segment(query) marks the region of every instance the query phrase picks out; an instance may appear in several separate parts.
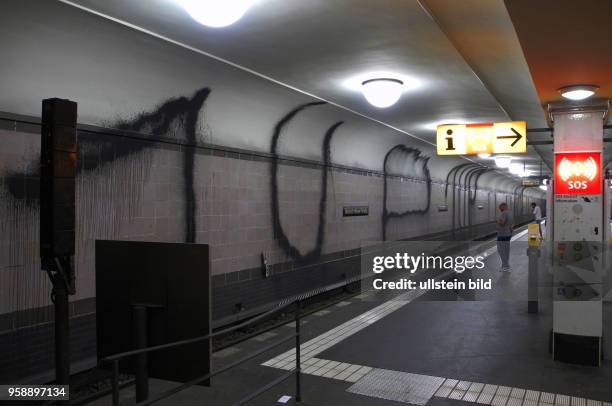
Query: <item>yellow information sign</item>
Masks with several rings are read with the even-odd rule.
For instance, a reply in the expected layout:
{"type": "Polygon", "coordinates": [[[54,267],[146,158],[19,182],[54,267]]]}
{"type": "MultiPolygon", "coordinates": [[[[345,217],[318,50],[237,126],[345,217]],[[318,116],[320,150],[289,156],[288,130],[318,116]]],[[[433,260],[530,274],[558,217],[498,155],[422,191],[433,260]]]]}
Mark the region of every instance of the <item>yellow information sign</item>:
{"type": "Polygon", "coordinates": [[[482,153],[499,154],[526,153],[527,149],[526,140],[526,122],[522,121],[516,121],[512,122],[467,124],[438,125],[437,130],[437,155],[473,155],[482,153]]]}

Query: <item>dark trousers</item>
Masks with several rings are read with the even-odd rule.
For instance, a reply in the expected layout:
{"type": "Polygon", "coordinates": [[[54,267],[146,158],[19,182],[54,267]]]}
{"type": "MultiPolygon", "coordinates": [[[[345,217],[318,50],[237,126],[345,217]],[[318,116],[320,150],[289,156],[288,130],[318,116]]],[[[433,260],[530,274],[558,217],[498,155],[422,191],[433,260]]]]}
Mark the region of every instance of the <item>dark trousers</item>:
{"type": "Polygon", "coordinates": [[[509,267],[510,244],[511,236],[497,236],[497,249],[502,263],[502,267],[509,267]]]}

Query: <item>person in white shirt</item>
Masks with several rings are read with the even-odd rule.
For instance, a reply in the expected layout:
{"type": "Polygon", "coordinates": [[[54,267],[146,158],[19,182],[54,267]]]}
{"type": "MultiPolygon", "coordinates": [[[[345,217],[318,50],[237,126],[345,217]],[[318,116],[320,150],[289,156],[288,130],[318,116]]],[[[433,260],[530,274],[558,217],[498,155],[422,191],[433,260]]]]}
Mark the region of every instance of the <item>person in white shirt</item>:
{"type": "Polygon", "coordinates": [[[542,217],[541,208],[534,202],[531,204],[533,216],[534,217],[533,222],[539,226],[538,228],[540,233],[540,237],[542,238],[542,234],[541,225],[542,217]]]}

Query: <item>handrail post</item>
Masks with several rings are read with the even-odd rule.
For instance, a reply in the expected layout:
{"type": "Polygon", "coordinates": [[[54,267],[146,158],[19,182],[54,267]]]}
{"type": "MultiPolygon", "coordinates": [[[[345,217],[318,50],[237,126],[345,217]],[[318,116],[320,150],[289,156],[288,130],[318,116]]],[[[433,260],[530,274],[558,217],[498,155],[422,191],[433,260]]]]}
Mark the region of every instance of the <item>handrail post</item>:
{"type": "Polygon", "coordinates": [[[113,406],[119,406],[119,382],[118,384],[119,377],[119,360],[113,360],[112,365],[112,402],[113,406]]]}
{"type": "Polygon", "coordinates": [[[300,333],[300,303],[299,299],[296,303],[296,313],[295,317],[296,333],[296,401],[301,403],[301,359],[300,348],[301,344],[300,333]]]}
{"type": "MultiPolygon", "coordinates": [[[[136,356],[135,364],[136,386],[136,402],[140,402],[146,400],[148,397],[148,353],[142,353],[137,355],[136,356]]],[[[133,305],[134,337],[134,344],[136,349],[147,348],[147,307],[142,305],[133,305]]]]}

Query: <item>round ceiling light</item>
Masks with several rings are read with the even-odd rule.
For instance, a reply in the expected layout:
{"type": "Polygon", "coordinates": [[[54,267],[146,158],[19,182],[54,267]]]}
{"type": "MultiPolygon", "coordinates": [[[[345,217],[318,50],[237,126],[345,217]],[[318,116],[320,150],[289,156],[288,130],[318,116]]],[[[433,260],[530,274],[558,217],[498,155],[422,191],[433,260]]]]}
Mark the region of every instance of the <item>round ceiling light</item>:
{"type": "Polygon", "coordinates": [[[203,25],[216,28],[229,26],[237,21],[246,13],[253,0],[179,0],[180,3],[193,19],[203,25]]]}
{"type": "Polygon", "coordinates": [[[487,159],[491,157],[491,154],[489,153],[480,153],[479,152],[478,157],[483,159],[487,159]]]}
{"type": "Polygon", "coordinates": [[[509,167],[509,171],[510,173],[520,177],[526,177],[530,176],[531,172],[531,171],[525,168],[524,163],[520,163],[516,162],[517,163],[511,163],[509,167]]]}
{"type": "Polygon", "coordinates": [[[374,79],[370,79],[362,82],[362,92],[367,101],[372,105],[379,108],[386,108],[395,104],[401,96],[403,91],[403,83],[401,80],[389,78],[378,78],[374,79]]]}
{"type": "Polygon", "coordinates": [[[516,175],[520,175],[523,171],[523,165],[520,163],[516,163],[514,162],[510,164],[509,168],[509,172],[516,175]]]}
{"type": "Polygon", "coordinates": [[[594,85],[571,85],[573,86],[568,86],[558,89],[562,96],[568,99],[573,100],[582,100],[592,96],[599,88],[598,86],[594,85]]]}
{"type": "Polygon", "coordinates": [[[495,157],[495,162],[498,167],[503,168],[507,168],[511,166],[512,161],[511,157],[507,156],[499,156],[495,157]]]}

